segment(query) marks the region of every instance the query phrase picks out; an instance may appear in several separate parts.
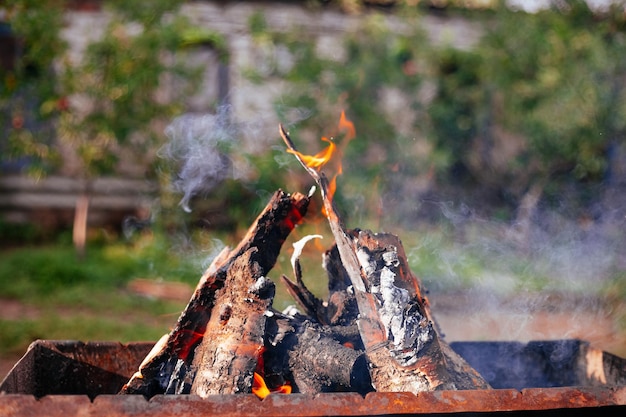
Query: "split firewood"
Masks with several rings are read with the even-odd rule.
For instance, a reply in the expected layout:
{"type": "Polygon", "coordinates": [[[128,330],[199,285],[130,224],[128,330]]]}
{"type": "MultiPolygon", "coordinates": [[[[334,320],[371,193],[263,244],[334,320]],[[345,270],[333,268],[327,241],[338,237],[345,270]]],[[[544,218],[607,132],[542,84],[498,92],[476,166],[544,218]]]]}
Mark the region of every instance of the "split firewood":
{"type": "Polygon", "coordinates": [[[338,254],[336,245],[331,249],[324,253],[322,265],[327,272],[328,282],[328,299],[324,302],[314,295],[306,286],[302,278],[302,271],[299,258],[305,243],[314,238],[321,238],[321,235],[309,235],[294,244],[294,252],[291,259],[292,266],[296,282],[292,281],[283,274],[280,279],[290,294],[304,313],[324,325],[355,325],[358,312],[354,295],[348,293],[348,289],[351,285],[349,278],[345,272],[338,254]]]}
{"type": "Polygon", "coordinates": [[[350,391],[364,394],[373,390],[370,379],[367,362],[356,325],[348,326],[325,326],[299,315],[289,316],[279,313],[275,313],[268,317],[263,372],[267,383],[274,387],[288,383],[294,388],[295,392],[313,394],[324,392],[350,391]]]}
{"type": "Polygon", "coordinates": [[[260,265],[252,260],[260,248],[251,248],[235,260],[229,267],[224,286],[216,295],[216,311],[211,316],[202,341],[195,351],[192,366],[193,373],[190,377],[193,381],[190,392],[204,398],[210,395],[218,395],[251,392],[255,370],[264,348],[266,313],[270,308],[275,292],[274,283],[266,277],[260,265]]]}
{"type": "Polygon", "coordinates": [[[343,224],[329,192],[329,183],[324,173],[306,164],[302,155],[296,149],[287,132],[280,125],[280,134],[288,148],[320,187],[325,213],[332,231],[342,266],[351,283],[359,313],[357,323],[369,364],[372,384],[377,391],[401,391],[418,392],[442,389],[483,389],[489,387],[485,380],[439,338],[429,310],[427,299],[423,296],[419,279],[410,271],[400,240],[393,236],[360,231],[348,231],[343,224]]]}
{"type": "MultiPolygon", "coordinates": [[[[223,289],[228,277],[229,270],[234,272],[241,263],[238,258],[245,255],[245,265],[252,270],[245,275],[255,280],[247,285],[258,286],[258,294],[253,294],[261,304],[267,297],[265,280],[259,279],[268,273],[275,263],[283,243],[292,230],[304,217],[310,198],[297,192],[291,195],[279,190],[273,196],[268,204],[252,225],[237,247],[232,250],[225,248],[212,263],[202,276],[188,304],[181,314],[173,330],[159,341],[143,361],[138,370],[121,390],[120,394],[141,394],[148,397],[167,392],[175,393],[189,390],[193,381],[192,365],[196,348],[202,341],[218,298],[217,293],[223,289]]],[[[223,310],[218,315],[227,314],[223,310]]],[[[247,366],[243,372],[247,372],[247,366]]]]}

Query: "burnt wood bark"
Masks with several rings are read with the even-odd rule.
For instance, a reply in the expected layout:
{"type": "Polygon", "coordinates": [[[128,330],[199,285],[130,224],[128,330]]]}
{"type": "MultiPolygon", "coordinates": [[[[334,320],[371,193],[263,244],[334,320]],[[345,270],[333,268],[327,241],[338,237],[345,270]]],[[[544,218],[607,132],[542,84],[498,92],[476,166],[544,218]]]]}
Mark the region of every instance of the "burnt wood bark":
{"type": "Polygon", "coordinates": [[[410,270],[401,243],[397,237],[360,231],[349,231],[345,228],[329,194],[329,182],[323,173],[307,165],[300,156],[286,131],[280,126],[280,134],[289,149],[320,187],[326,215],[335,240],[342,267],[351,283],[359,313],[357,322],[369,364],[372,384],[377,391],[400,391],[419,392],[440,389],[483,389],[489,387],[483,378],[440,340],[431,316],[427,300],[422,294],[420,282],[410,270]]]}
{"type": "Polygon", "coordinates": [[[292,259],[293,272],[296,279],[295,283],[285,276],[281,276],[281,282],[285,285],[288,292],[294,299],[304,313],[324,325],[342,325],[346,326],[356,324],[356,319],[358,315],[358,310],[354,294],[347,291],[351,285],[350,280],[341,262],[336,245],[323,254],[322,265],[327,272],[328,282],[328,297],[325,302],[315,296],[305,285],[302,278],[302,271],[299,260],[301,247],[300,242],[304,241],[316,236],[307,236],[293,246],[299,248],[295,250],[292,259]]]}
{"type": "Polygon", "coordinates": [[[190,374],[194,351],[202,340],[217,301],[216,293],[224,287],[229,269],[240,256],[248,253],[250,266],[254,266],[254,276],[265,276],[275,263],[283,243],[295,225],[301,221],[307,210],[309,198],[299,193],[291,195],[279,190],[274,194],[265,208],[251,226],[236,248],[232,250],[226,248],[212,263],[202,276],[188,304],[181,314],[173,330],[159,341],[140,366],[138,370],[121,390],[120,394],[141,394],[148,397],[167,392],[179,392],[189,389],[191,381],[190,374]]]}
{"type": "Polygon", "coordinates": [[[211,315],[202,342],[195,350],[192,364],[193,380],[190,392],[204,398],[210,395],[218,395],[251,392],[253,377],[259,357],[263,353],[266,316],[265,313],[270,309],[275,291],[274,283],[264,276],[264,270],[253,259],[258,252],[259,248],[251,248],[235,260],[229,267],[223,288],[217,291],[215,314],[211,315]]]}
{"type": "Polygon", "coordinates": [[[267,325],[263,372],[267,383],[273,387],[289,383],[295,392],[312,394],[322,392],[350,391],[364,394],[373,390],[370,379],[367,362],[356,325],[348,326],[325,326],[301,316],[289,317],[277,313],[268,318],[267,325]]]}

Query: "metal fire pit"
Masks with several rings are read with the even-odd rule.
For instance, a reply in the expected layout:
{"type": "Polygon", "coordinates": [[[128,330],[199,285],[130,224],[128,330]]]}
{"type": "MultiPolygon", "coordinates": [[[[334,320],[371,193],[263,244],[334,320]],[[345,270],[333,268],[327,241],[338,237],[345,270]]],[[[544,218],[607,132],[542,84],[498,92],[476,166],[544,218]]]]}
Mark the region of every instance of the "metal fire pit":
{"type": "Polygon", "coordinates": [[[377,392],[361,396],[355,393],[327,393],[315,395],[298,394],[286,395],[274,394],[262,400],[251,394],[215,396],[204,399],[192,395],[172,396],[157,396],[149,400],[141,396],[120,396],[114,395],[134,372],[153,343],[86,343],[71,341],[35,341],[0,385],[0,416],[151,416],[211,415],[234,416],[250,415],[265,416],[443,415],[567,415],[622,415],[626,410],[626,360],[592,348],[585,342],[573,340],[531,342],[527,344],[512,342],[455,342],[450,345],[484,376],[495,390],[441,391],[417,394],[377,392]]]}

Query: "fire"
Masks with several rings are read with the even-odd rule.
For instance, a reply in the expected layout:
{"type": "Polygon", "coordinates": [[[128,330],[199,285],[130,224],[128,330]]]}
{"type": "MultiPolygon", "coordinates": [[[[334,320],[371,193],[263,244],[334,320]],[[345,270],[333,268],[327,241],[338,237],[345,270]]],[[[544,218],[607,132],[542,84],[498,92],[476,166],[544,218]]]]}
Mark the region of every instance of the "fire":
{"type": "Polygon", "coordinates": [[[350,140],[354,138],[356,135],[356,131],[354,125],[351,121],[346,118],[345,113],[343,110],[340,117],[339,126],[340,131],[344,131],[346,135],[346,140],[350,140]]]}
{"type": "Polygon", "coordinates": [[[319,171],[322,167],[330,161],[337,148],[335,143],[325,137],[322,137],[321,140],[329,143],[329,146],[325,149],[313,156],[303,154],[297,151],[289,150],[287,151],[298,155],[306,165],[319,171]]]}
{"type": "Polygon", "coordinates": [[[268,396],[271,392],[267,387],[265,382],[262,376],[254,371],[254,378],[253,382],[252,393],[261,399],[263,399],[268,396]]]}
{"type": "Polygon", "coordinates": [[[344,150],[347,145],[356,135],[356,131],[353,122],[348,119],[342,110],[338,125],[338,129],[344,136],[340,149],[334,141],[323,136],[321,140],[330,144],[326,148],[315,155],[306,155],[293,149],[288,149],[287,152],[294,154],[308,167],[320,172],[323,167],[330,162],[333,158],[337,160],[337,165],[336,172],[329,181],[328,194],[329,199],[331,200],[336,190],[336,178],[343,173],[341,159],[344,150]]]}
{"type": "Polygon", "coordinates": [[[261,373],[263,372],[264,364],[264,358],[263,354],[266,350],[265,347],[261,346],[257,353],[258,360],[256,370],[253,375],[252,393],[261,399],[263,399],[271,393],[276,393],[291,394],[292,388],[288,383],[271,390],[267,387],[266,383],[261,373]]]}
{"type": "Polygon", "coordinates": [[[254,371],[254,378],[253,382],[252,393],[261,399],[263,399],[272,393],[276,393],[291,394],[292,389],[290,385],[286,384],[282,385],[275,389],[271,390],[268,388],[262,376],[258,373],[254,371]]]}
{"type": "MultiPolygon", "coordinates": [[[[288,149],[287,152],[297,155],[307,166],[316,170],[319,172],[323,166],[330,162],[335,154],[342,155],[343,149],[339,149],[333,140],[323,137],[322,136],[321,140],[328,143],[328,147],[321,151],[315,155],[306,155],[293,149],[288,149]]],[[[356,136],[354,124],[346,118],[344,110],[342,111],[338,125],[339,131],[345,134],[343,145],[344,149],[346,144],[356,136]]],[[[337,175],[341,174],[341,165],[340,162],[337,175]]]]}

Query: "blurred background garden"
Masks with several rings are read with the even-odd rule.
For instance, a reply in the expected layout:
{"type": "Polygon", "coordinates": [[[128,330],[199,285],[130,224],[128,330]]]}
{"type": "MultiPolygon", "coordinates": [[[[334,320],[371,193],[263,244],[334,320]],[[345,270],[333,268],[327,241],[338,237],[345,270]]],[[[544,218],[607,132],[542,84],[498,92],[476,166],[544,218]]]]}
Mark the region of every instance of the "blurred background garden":
{"type": "MultiPolygon", "coordinates": [[[[395,233],[401,238],[413,269],[428,289],[435,317],[451,340],[512,340],[580,338],[616,355],[626,356],[626,4],[621,1],[439,1],[348,0],[285,2],[152,0],[7,0],[0,7],[0,379],[34,339],[62,339],[127,341],[156,340],[173,326],[206,266],[226,246],[235,246],[276,189],[306,193],[313,184],[278,136],[278,123],[284,124],[302,151],[313,155],[328,145],[319,139],[329,137],[343,149],[336,201],[348,227],[395,233]],[[337,126],[342,110],[354,124],[357,138],[343,142],[337,126]]],[[[322,298],[327,290],[320,255],[333,244],[316,197],[304,223],[293,232],[270,276],[277,284],[281,273],[291,277],[291,243],[308,234],[320,233],[326,237],[308,246],[303,260],[305,283],[322,298]]],[[[274,307],[281,310],[292,303],[279,283],[274,307]]]]}

